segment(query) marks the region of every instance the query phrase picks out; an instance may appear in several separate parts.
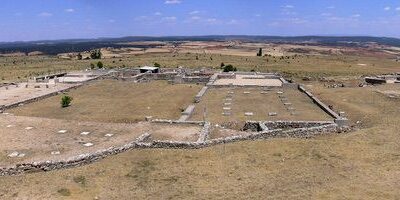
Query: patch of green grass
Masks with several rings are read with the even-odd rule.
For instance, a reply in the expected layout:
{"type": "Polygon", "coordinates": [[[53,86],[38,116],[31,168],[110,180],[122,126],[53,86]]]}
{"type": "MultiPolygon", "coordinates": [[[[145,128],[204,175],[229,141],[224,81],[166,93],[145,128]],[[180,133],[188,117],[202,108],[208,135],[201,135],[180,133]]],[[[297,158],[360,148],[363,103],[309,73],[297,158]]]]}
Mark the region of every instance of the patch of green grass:
{"type": "Polygon", "coordinates": [[[87,181],[86,183],[86,177],[81,175],[79,176],[77,176],[73,178],[73,180],[74,182],[79,184],[83,186],[86,186],[87,181]]]}
{"type": "Polygon", "coordinates": [[[62,188],[57,191],[60,195],[65,196],[70,196],[71,194],[70,190],[66,188],[62,188]]]}

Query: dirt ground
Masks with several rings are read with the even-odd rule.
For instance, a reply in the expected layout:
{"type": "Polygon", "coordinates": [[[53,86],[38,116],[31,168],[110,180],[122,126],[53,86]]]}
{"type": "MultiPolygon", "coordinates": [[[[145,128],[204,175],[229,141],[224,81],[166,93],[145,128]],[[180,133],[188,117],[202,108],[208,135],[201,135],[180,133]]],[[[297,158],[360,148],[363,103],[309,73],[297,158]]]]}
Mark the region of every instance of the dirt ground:
{"type": "Polygon", "coordinates": [[[146,122],[124,124],[120,123],[104,123],[86,122],[71,120],[62,120],[41,118],[29,117],[24,117],[2,114],[0,117],[0,136],[2,139],[0,142],[0,167],[23,162],[54,160],[64,159],[86,153],[93,152],[115,146],[121,146],[133,141],[142,134],[147,133],[153,134],[151,139],[156,140],[196,141],[201,130],[201,126],[160,124],[153,124],[146,122]],[[8,157],[12,152],[17,152],[25,155],[22,157],[8,157]],[[88,147],[83,145],[91,142],[94,146],[88,147]],[[51,153],[59,151],[59,155],[51,153]],[[60,131],[66,131],[62,134],[60,131]],[[85,132],[89,134],[81,134],[85,132]]]}
{"type": "Polygon", "coordinates": [[[79,88],[68,93],[73,99],[71,106],[67,108],[61,108],[60,103],[61,95],[56,96],[37,102],[13,109],[8,111],[16,115],[40,117],[84,121],[113,122],[129,122],[144,121],[146,116],[153,116],[153,118],[170,119],[177,119],[181,116],[181,111],[193,102],[193,98],[202,87],[199,85],[184,85],[186,84],[173,85],[169,84],[165,81],[156,81],[148,83],[141,83],[125,82],[113,80],[100,80],[79,88]]]}
{"type": "Polygon", "coordinates": [[[315,121],[334,120],[311,101],[307,96],[296,89],[284,88],[274,88],[269,91],[266,91],[262,88],[243,88],[235,87],[233,88],[215,88],[209,89],[198,105],[197,103],[193,116],[188,120],[202,120],[204,115],[204,108],[206,108],[206,120],[207,120],[213,123],[220,123],[232,121],[242,121],[242,122],[250,120],[260,121],[275,120],[304,120],[315,121]],[[286,106],[283,101],[279,98],[279,95],[284,96],[291,105],[286,106]],[[251,112],[254,116],[245,116],[245,112],[251,112]],[[268,115],[273,112],[277,113],[276,117],[268,115]],[[221,113],[230,112],[231,115],[226,116],[221,113]],[[230,92],[234,92],[231,97],[227,97],[230,92]],[[294,110],[289,110],[289,107],[294,108],[294,110]],[[223,103],[231,103],[230,105],[226,105],[223,103]],[[230,110],[224,110],[224,108],[230,108],[230,110]],[[278,92],[283,92],[283,94],[278,94],[278,92]],[[231,101],[227,101],[227,99],[232,99],[231,101]]]}
{"type": "Polygon", "coordinates": [[[360,120],[363,125],[362,129],[342,135],[321,136],[313,139],[277,139],[241,142],[223,145],[197,150],[168,150],[154,149],[129,151],[83,167],[14,177],[0,177],[0,199],[78,199],[129,199],[133,197],[140,199],[272,199],[398,199],[400,195],[398,188],[400,181],[400,149],[399,124],[400,102],[377,93],[375,89],[384,89],[386,86],[359,88],[349,88],[329,89],[315,85],[313,89],[323,100],[335,102],[334,106],[346,110],[351,120],[360,120]]]}
{"type": "Polygon", "coordinates": [[[47,89],[46,84],[42,83],[21,83],[17,85],[19,86],[14,85],[6,87],[0,87],[0,106],[5,105],[9,105],[24,101],[33,98],[42,96],[55,92],[75,86],[74,84],[48,84],[48,88],[47,89]],[[34,88],[36,87],[34,86],[38,87],[40,88],[34,88]],[[25,86],[28,85],[28,87],[25,86]]]}

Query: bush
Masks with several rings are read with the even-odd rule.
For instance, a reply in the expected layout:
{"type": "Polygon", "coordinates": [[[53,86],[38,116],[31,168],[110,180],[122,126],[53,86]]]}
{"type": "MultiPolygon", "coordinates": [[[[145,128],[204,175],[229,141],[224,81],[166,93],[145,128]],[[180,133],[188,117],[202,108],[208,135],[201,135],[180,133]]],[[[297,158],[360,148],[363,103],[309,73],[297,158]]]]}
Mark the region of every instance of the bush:
{"type": "Polygon", "coordinates": [[[62,97],[61,100],[61,107],[64,108],[70,106],[71,103],[73,99],[72,97],[66,95],[62,97]]]}
{"type": "Polygon", "coordinates": [[[102,69],[104,65],[103,64],[100,60],[97,64],[97,67],[100,69],[102,69]]]}
{"type": "Polygon", "coordinates": [[[90,53],[90,57],[93,59],[101,59],[102,55],[101,51],[99,50],[95,50],[90,53]]]}
{"type": "Polygon", "coordinates": [[[154,62],[154,67],[160,67],[161,65],[160,64],[156,62],[155,64],[154,62]]]}
{"type": "Polygon", "coordinates": [[[236,67],[233,67],[233,66],[229,64],[230,65],[225,65],[223,68],[223,72],[237,71],[236,67]]]}

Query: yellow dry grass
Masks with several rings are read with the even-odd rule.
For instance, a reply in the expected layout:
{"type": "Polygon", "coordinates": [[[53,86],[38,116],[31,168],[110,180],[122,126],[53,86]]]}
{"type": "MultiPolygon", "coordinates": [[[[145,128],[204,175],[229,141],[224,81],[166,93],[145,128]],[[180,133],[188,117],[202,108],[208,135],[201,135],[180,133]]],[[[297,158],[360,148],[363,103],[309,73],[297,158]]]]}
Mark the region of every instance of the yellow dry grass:
{"type": "MultiPolygon", "coordinates": [[[[326,89],[317,85],[313,90],[325,101],[335,102],[335,107],[346,110],[351,120],[359,120],[370,125],[360,130],[342,135],[323,136],[312,139],[275,139],[260,141],[250,141],[216,146],[198,150],[165,150],[159,149],[135,150],[111,157],[96,163],[78,168],[14,177],[2,177],[0,184],[0,198],[4,199],[29,197],[31,199],[95,199],[129,199],[133,197],[139,199],[396,199],[400,198],[398,187],[400,183],[400,137],[398,133],[400,117],[399,101],[391,99],[374,92],[375,88],[352,88],[326,89]]],[[[384,89],[383,85],[377,89],[384,89]]]]}
{"type": "MultiPolygon", "coordinates": [[[[209,67],[219,69],[221,63],[232,64],[240,70],[248,71],[253,70],[265,72],[280,72],[290,76],[296,77],[311,76],[315,77],[320,76],[355,76],[371,74],[379,74],[400,71],[400,64],[393,60],[387,58],[363,57],[342,55],[322,56],[300,56],[302,57],[280,59],[280,57],[268,57],[240,56],[216,54],[192,53],[181,53],[177,54],[169,53],[149,53],[140,55],[125,55],[121,58],[113,58],[101,59],[105,66],[110,68],[117,67],[134,67],[154,64],[155,62],[159,63],[162,67],[177,67],[182,66],[194,68],[205,67],[209,67]],[[361,66],[360,63],[365,64],[361,66]]],[[[67,70],[67,71],[81,69],[89,68],[91,63],[96,63],[100,60],[74,60],[61,59],[49,56],[25,56],[23,57],[0,57],[0,67],[1,65],[0,78],[1,82],[22,80],[42,74],[52,73],[67,70]]]]}
{"type": "Polygon", "coordinates": [[[148,83],[141,83],[125,82],[113,80],[100,80],[72,91],[67,94],[73,98],[71,107],[61,108],[60,103],[62,95],[59,95],[17,108],[10,111],[17,115],[41,117],[72,120],[110,122],[128,122],[143,121],[146,116],[153,116],[153,118],[172,119],[179,119],[182,109],[184,109],[193,102],[193,98],[200,89],[200,85],[188,85],[184,84],[174,85],[169,84],[165,81],[155,81],[148,83]]]}

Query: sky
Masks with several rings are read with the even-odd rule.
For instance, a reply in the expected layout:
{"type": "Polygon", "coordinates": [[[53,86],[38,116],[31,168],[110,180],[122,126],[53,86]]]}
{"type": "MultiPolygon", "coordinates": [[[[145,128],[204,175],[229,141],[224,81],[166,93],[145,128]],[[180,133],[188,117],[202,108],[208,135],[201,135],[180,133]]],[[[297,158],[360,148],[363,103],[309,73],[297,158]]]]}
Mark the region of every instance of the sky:
{"type": "Polygon", "coordinates": [[[394,0],[2,0],[0,6],[0,42],[65,39],[134,36],[178,36],[211,35],[264,35],[287,36],[319,35],[328,36],[352,36],[356,35],[369,36],[384,36],[400,38],[400,0],[394,0]]]}

